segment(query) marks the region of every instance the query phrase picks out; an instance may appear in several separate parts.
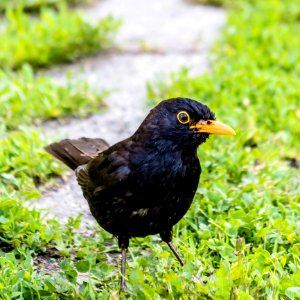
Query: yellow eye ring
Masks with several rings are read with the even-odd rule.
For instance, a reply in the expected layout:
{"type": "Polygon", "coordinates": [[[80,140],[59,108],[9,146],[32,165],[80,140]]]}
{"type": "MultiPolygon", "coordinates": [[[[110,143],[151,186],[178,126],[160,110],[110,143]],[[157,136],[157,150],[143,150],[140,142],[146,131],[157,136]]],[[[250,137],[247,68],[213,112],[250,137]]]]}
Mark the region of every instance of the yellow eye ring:
{"type": "Polygon", "coordinates": [[[178,121],[182,124],[188,124],[190,122],[190,118],[189,114],[185,111],[181,111],[177,114],[177,117],[178,121]]]}

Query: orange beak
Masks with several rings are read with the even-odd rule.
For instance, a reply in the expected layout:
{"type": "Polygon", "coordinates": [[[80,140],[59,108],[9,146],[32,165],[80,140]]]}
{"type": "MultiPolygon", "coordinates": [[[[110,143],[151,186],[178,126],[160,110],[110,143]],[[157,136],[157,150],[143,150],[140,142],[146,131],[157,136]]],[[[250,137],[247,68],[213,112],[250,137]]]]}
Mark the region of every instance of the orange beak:
{"type": "Polygon", "coordinates": [[[190,126],[191,129],[196,129],[196,132],[201,133],[201,132],[205,133],[223,135],[228,135],[228,136],[232,135],[236,135],[235,131],[232,128],[225,124],[221,122],[215,120],[211,120],[203,121],[205,120],[200,120],[199,122],[194,125],[190,126]]]}

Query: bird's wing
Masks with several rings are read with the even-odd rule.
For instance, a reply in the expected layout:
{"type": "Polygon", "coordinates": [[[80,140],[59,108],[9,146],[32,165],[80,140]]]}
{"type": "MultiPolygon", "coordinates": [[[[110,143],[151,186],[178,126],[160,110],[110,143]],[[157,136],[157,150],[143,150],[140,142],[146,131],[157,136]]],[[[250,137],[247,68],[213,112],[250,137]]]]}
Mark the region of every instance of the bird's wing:
{"type": "Polygon", "coordinates": [[[78,183],[81,186],[84,196],[90,200],[92,198],[96,195],[113,190],[117,189],[120,184],[124,183],[130,172],[128,165],[127,153],[126,150],[120,151],[114,147],[112,147],[101,153],[96,157],[91,160],[85,165],[78,167],[75,171],[78,183]]]}

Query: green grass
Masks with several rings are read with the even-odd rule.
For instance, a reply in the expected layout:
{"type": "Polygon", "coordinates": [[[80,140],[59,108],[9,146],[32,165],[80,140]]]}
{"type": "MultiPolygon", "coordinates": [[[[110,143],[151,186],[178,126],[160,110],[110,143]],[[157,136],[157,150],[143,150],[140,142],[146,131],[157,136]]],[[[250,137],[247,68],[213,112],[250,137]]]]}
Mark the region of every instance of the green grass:
{"type": "Polygon", "coordinates": [[[66,3],[71,6],[81,4],[87,4],[92,2],[92,0],[65,0],[67,1],[61,0],[1,0],[0,5],[0,11],[3,11],[7,9],[16,9],[22,7],[24,10],[32,12],[38,11],[43,7],[47,6],[48,7],[59,7],[60,4],[65,3],[66,3]]]}
{"type": "Polygon", "coordinates": [[[24,63],[28,63],[34,68],[46,67],[55,64],[66,62],[71,62],[79,58],[102,51],[111,45],[112,39],[120,24],[119,21],[110,16],[104,18],[94,25],[90,24],[80,15],[70,11],[62,5],[58,11],[43,9],[38,19],[33,19],[20,10],[14,11],[7,11],[6,16],[6,25],[0,28],[0,63],[2,67],[17,69],[21,67],[24,63]]]}
{"type": "MultiPolygon", "coordinates": [[[[211,73],[193,77],[185,70],[172,74],[168,80],[149,84],[149,97],[153,99],[163,99],[176,96],[184,96],[194,98],[206,103],[216,112],[217,118],[231,125],[238,133],[236,137],[229,138],[213,136],[199,150],[203,171],[200,184],[194,203],[188,213],[174,229],[174,242],[187,264],[181,268],[166,246],[156,236],[143,239],[132,239],[127,272],[128,276],[128,287],[126,297],[130,299],[269,299],[299,299],[300,295],[300,184],[300,170],[290,166],[289,160],[299,161],[300,136],[299,85],[299,50],[300,8],[297,0],[285,1],[239,0],[239,7],[229,11],[228,23],[221,38],[215,47],[211,60],[211,73]]],[[[0,294],[2,299],[117,299],[118,273],[112,263],[107,263],[106,253],[116,253],[117,243],[103,230],[93,226],[88,234],[78,233],[79,219],[70,219],[67,225],[62,226],[55,220],[43,217],[40,211],[28,209],[25,204],[40,196],[34,185],[63,173],[62,166],[42,150],[48,142],[37,131],[20,125],[36,123],[54,116],[37,103],[38,85],[43,90],[55,90],[55,95],[46,100],[55,104],[59,97],[56,93],[58,87],[52,87],[45,78],[33,78],[32,71],[26,68],[16,75],[1,73],[0,77],[11,109],[15,103],[20,103],[16,95],[30,99],[28,111],[22,115],[20,109],[16,111],[15,124],[12,118],[2,113],[3,122],[11,125],[1,127],[2,139],[0,143],[0,294]],[[41,259],[50,260],[50,265],[58,264],[57,271],[52,274],[35,263],[41,259]],[[31,90],[34,85],[37,91],[31,90]]],[[[70,108],[62,110],[58,117],[73,110],[71,103],[70,108]]],[[[71,90],[64,90],[67,98],[71,90]]]]}
{"type": "Polygon", "coordinates": [[[91,90],[86,82],[79,82],[67,77],[65,85],[59,85],[47,77],[35,76],[29,65],[25,66],[17,73],[0,71],[0,95],[1,99],[0,106],[0,122],[8,130],[16,129],[22,125],[39,124],[46,120],[55,119],[69,116],[82,117],[99,110],[103,106],[103,99],[107,92],[97,93],[91,90]]]}
{"type": "MultiPolygon", "coordinates": [[[[176,272],[171,282],[169,272],[157,275],[157,268],[147,265],[152,271],[150,279],[160,282],[159,287],[168,286],[175,299],[181,297],[204,299],[300,299],[300,237],[300,190],[299,186],[300,170],[290,167],[288,161],[293,159],[299,162],[300,136],[299,116],[300,90],[299,81],[300,61],[298,33],[300,29],[300,8],[298,1],[273,1],[239,1],[240,9],[230,10],[228,22],[221,39],[216,45],[211,59],[212,67],[211,73],[192,77],[186,69],[173,74],[166,80],[148,85],[150,99],[161,99],[178,96],[182,96],[194,98],[209,105],[216,113],[217,118],[229,124],[237,130],[237,136],[233,138],[212,137],[199,151],[199,156],[202,162],[203,172],[200,186],[192,208],[176,229],[176,233],[180,239],[180,250],[184,253],[185,259],[192,262],[181,272],[176,272]],[[241,236],[245,243],[240,241],[241,236]]],[[[153,297],[160,295],[167,298],[167,292],[162,290],[152,290],[153,297]]],[[[142,268],[140,276],[146,271],[142,268]]]]}
{"type": "Polygon", "coordinates": [[[36,130],[25,128],[21,131],[9,132],[0,141],[0,186],[3,188],[17,190],[23,187],[30,188],[34,188],[35,183],[44,183],[51,177],[59,175],[63,169],[59,163],[52,160],[44,150],[44,146],[48,141],[40,135],[36,130]]]}
{"type": "MultiPolygon", "coordinates": [[[[83,236],[76,233],[80,222],[79,218],[70,220],[64,227],[58,221],[51,219],[45,220],[40,211],[29,209],[23,206],[26,197],[18,195],[18,197],[2,196],[0,204],[0,287],[1,299],[64,299],[68,298],[75,299],[96,299],[97,295],[104,295],[109,293],[104,290],[99,292],[95,285],[100,283],[103,288],[111,287],[116,278],[116,272],[112,272],[115,267],[105,264],[106,258],[104,254],[108,250],[101,244],[109,242],[111,238],[106,233],[83,236]],[[50,266],[57,265],[58,270],[52,274],[43,267],[50,259],[50,266]],[[88,273],[85,281],[81,286],[76,282],[79,274],[88,273]]],[[[25,195],[31,198],[38,197],[33,191],[25,195]]]]}

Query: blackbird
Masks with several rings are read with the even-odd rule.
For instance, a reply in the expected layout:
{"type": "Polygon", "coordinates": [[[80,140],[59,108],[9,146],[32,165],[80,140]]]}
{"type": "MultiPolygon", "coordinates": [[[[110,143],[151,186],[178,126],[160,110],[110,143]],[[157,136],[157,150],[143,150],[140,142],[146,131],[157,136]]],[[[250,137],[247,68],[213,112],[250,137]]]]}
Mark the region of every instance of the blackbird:
{"type": "Polygon", "coordinates": [[[188,98],[174,98],[160,102],[155,108],[153,108],[134,134],[130,137],[110,147],[103,139],[80,138],[76,140],[66,139],[60,142],[51,144],[46,147],[47,151],[75,171],[78,182],[89,205],[91,212],[101,227],[118,238],[118,243],[121,250],[121,289],[125,289],[125,273],[126,255],[130,237],[144,237],[148,235],[159,234],[161,238],[169,247],[182,266],[183,261],[172,244],[172,227],[185,215],[191,204],[198,185],[201,169],[200,163],[197,156],[197,147],[206,141],[210,134],[235,135],[234,129],[216,120],[214,115],[206,105],[188,98]]]}

